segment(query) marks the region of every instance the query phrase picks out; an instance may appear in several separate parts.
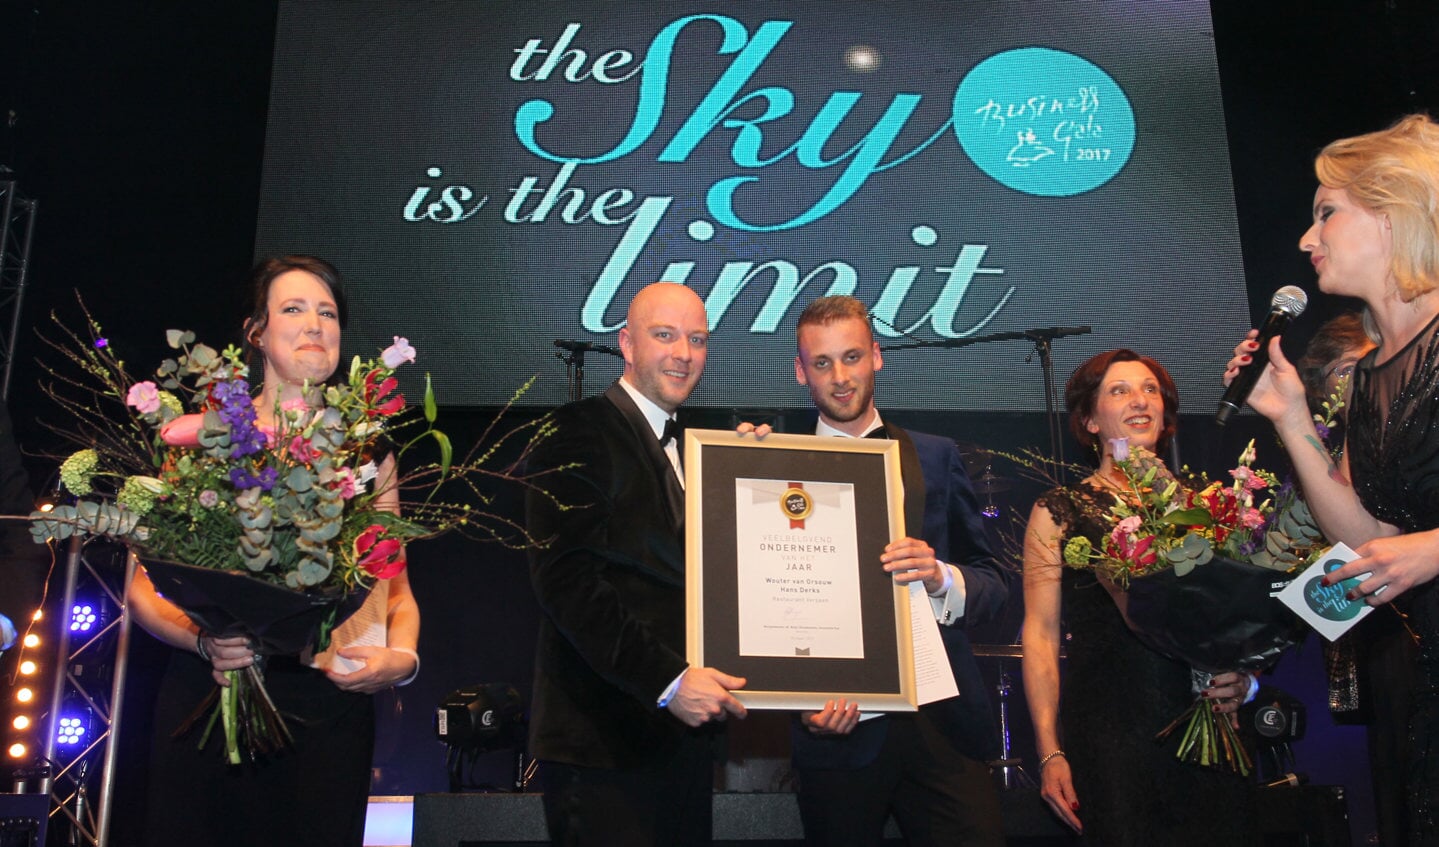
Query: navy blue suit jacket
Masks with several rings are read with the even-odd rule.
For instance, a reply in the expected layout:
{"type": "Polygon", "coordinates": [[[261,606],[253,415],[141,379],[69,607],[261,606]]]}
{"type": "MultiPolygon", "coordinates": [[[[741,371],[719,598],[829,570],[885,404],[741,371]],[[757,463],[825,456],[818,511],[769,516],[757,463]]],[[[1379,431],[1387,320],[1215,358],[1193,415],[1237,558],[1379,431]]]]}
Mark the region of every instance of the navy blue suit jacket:
{"type": "MultiPolygon", "coordinates": [[[[998,740],[988,693],[962,626],[996,618],[1007,601],[1010,579],[993,554],[986,539],[979,505],[957,447],[952,440],[921,433],[910,433],[886,421],[887,436],[900,442],[901,468],[905,493],[906,534],[930,543],[938,560],[957,566],[964,576],[966,595],[964,620],[941,625],[940,630],[960,695],[922,706],[921,710],[966,755],[985,762],[998,752],[998,740]]],[[[792,733],[794,761],[799,767],[852,769],[866,765],[876,757],[888,728],[888,718],[863,720],[850,735],[842,737],[816,737],[795,720],[792,733]]]]}

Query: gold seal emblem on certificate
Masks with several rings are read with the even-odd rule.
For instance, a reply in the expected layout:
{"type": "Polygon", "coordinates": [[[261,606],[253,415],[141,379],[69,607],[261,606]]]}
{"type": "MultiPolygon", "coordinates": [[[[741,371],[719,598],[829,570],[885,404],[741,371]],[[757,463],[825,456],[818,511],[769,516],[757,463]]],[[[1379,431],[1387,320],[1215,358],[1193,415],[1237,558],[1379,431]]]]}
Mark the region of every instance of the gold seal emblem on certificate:
{"type": "Polygon", "coordinates": [[[780,498],[779,503],[781,510],[790,521],[791,528],[803,528],[803,522],[813,512],[813,500],[810,494],[803,489],[802,483],[790,482],[780,498]]]}

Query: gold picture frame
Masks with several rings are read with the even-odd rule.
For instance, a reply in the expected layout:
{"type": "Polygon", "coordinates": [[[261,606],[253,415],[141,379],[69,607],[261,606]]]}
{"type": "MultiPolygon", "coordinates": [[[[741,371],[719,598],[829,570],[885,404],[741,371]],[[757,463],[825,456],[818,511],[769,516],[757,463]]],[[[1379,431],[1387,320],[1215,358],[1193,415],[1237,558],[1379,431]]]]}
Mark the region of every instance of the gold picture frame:
{"type": "Polygon", "coordinates": [[[862,703],[866,711],[915,711],[917,702],[909,593],[881,568],[879,558],[886,543],[905,535],[899,448],[897,441],[776,434],[760,439],[726,430],[689,430],[685,432],[687,660],[695,667],[709,666],[748,679],[745,687],[732,693],[750,709],[817,710],[836,696],[862,703]],[[785,639],[816,644],[816,650],[796,646],[791,656],[774,647],[785,639]],[[811,538],[803,533],[810,522],[839,531],[811,538]]]}

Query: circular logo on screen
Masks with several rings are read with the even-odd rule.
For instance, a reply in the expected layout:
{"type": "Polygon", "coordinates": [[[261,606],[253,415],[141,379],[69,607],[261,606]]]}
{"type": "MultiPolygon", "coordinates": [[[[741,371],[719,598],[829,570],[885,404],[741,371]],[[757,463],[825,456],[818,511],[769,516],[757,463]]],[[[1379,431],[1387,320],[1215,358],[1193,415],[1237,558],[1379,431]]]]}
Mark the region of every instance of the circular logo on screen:
{"type": "Polygon", "coordinates": [[[1048,48],[1030,47],[997,53],[972,68],[955,92],[952,117],[959,144],[974,164],[1002,185],[1035,196],[1066,197],[1088,192],[1110,181],[1127,163],[1134,148],[1136,131],[1133,109],[1122,89],[1103,69],[1074,54],[1048,48]]]}
{"type": "Polygon", "coordinates": [[[790,487],[784,491],[780,499],[780,506],[786,517],[792,521],[802,521],[809,517],[813,510],[813,502],[811,496],[800,487],[790,487]]]}

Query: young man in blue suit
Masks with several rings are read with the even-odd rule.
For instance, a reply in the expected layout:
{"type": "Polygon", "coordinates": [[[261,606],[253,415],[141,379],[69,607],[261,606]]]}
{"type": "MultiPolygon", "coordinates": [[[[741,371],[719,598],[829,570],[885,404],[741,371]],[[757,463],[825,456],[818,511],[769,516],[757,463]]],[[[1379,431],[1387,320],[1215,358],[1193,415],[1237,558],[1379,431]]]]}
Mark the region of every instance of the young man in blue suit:
{"type": "Polygon", "coordinates": [[[530,753],[540,760],[547,825],[553,844],[677,847],[710,843],[714,745],[713,722],[746,715],[744,707],[729,692],[746,681],[707,667],[688,667],[685,660],[684,501],[678,441],[673,435],[676,411],[698,383],[705,365],[709,332],[703,303],[691,289],[675,283],[656,283],[641,290],[632,301],[619,340],[625,361],[623,376],[603,394],[566,405],[554,413],[553,435],[539,445],[529,467],[534,472],[552,471],[540,483],[549,494],[531,493],[526,502],[528,532],[549,544],[530,552],[531,579],[542,613],[530,723],[530,753]]]}
{"type": "Polygon", "coordinates": [[[884,365],[865,306],[851,296],[830,296],[811,303],[798,318],[795,378],[807,387],[819,414],[816,435],[889,438],[900,442],[906,528],[910,535],[887,545],[880,564],[900,583],[921,582],[930,598],[960,695],[925,705],[915,713],[861,716],[862,704],[831,700],[822,711],[802,714],[793,732],[793,756],[800,773],[799,805],[807,839],[814,845],[879,845],[887,815],[893,813],[910,845],[1004,845],[997,793],[985,762],[998,746],[988,696],[962,625],[996,617],[1008,598],[1008,580],[985,540],[980,508],[953,440],[907,431],[881,420],[874,403],[875,373],[884,365]]]}

